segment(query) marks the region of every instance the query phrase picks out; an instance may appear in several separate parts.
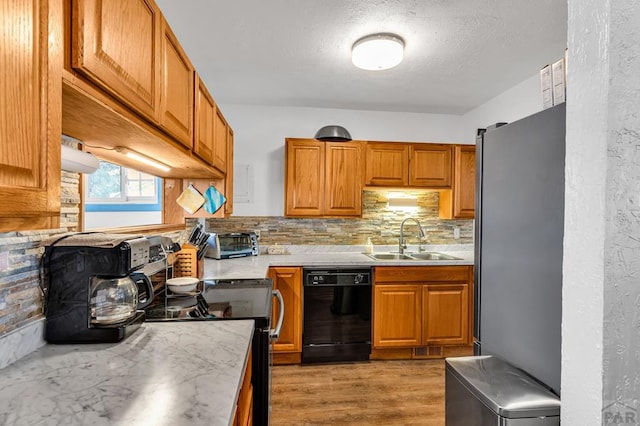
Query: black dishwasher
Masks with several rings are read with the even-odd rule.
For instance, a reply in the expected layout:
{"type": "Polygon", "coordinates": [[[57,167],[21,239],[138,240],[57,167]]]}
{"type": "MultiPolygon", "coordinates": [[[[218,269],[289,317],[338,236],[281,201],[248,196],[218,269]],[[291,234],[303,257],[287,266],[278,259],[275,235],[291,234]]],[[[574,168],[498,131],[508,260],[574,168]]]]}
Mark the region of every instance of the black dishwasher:
{"type": "Polygon", "coordinates": [[[303,275],[303,334],[302,363],[339,362],[368,360],[371,349],[371,291],[372,278],[371,268],[337,267],[339,268],[303,268],[303,275]]]}

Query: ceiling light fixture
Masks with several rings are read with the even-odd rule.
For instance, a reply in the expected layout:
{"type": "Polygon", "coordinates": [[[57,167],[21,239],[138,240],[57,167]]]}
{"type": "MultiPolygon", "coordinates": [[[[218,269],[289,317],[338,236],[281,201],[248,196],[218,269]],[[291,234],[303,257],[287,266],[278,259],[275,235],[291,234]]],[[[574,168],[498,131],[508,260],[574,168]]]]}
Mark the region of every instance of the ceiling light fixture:
{"type": "Polygon", "coordinates": [[[352,62],[356,67],[367,70],[383,70],[392,68],[398,65],[403,59],[404,42],[402,38],[396,35],[387,33],[381,33],[366,36],[355,42],[352,48],[352,62]]]}
{"type": "Polygon", "coordinates": [[[163,171],[168,172],[172,169],[168,166],[155,160],[153,160],[143,155],[136,152],[125,147],[118,146],[114,149],[118,152],[122,153],[126,156],[137,161],[148,165],[163,171]]]}

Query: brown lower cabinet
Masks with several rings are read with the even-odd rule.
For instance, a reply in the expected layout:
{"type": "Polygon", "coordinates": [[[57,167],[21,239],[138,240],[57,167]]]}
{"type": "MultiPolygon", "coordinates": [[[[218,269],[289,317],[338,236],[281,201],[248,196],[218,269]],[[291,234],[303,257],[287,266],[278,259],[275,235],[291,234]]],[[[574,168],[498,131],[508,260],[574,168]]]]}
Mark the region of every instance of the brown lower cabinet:
{"type": "Polygon", "coordinates": [[[373,315],[373,349],[400,348],[411,348],[435,345],[441,346],[458,345],[469,346],[472,342],[472,285],[473,268],[469,266],[410,266],[405,267],[375,267],[374,272],[373,315]]]}
{"type": "MultiPolygon", "coordinates": [[[[302,267],[271,267],[267,276],[273,280],[273,288],[280,291],[284,301],[285,311],[283,326],[278,340],[273,343],[273,358],[274,364],[283,364],[300,363],[302,348],[302,267]]],[[[277,304],[274,304],[272,316],[274,323],[279,315],[277,304]]]]}
{"type": "Polygon", "coordinates": [[[253,387],[251,382],[252,378],[252,351],[250,346],[248,353],[247,361],[244,370],[243,379],[239,393],[237,403],[233,424],[235,426],[251,426],[253,423],[253,387]]]}
{"type": "MultiPolygon", "coordinates": [[[[471,355],[473,306],[473,266],[383,266],[374,268],[373,311],[372,326],[373,342],[372,359],[432,357],[471,355]]],[[[273,288],[279,290],[283,296],[285,308],[284,323],[278,340],[273,343],[273,364],[295,364],[301,362],[303,317],[302,312],[302,267],[271,267],[267,276],[273,280],[273,288]]],[[[277,307],[274,303],[273,316],[275,322],[279,314],[277,307]]]]}

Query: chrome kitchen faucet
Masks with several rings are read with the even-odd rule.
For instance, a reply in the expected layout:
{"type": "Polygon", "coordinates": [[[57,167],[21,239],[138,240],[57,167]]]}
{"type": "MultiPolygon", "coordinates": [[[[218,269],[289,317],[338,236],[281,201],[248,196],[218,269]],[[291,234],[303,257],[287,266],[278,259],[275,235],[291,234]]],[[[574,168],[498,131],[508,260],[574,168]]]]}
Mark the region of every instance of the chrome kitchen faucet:
{"type": "Polygon", "coordinates": [[[418,228],[418,237],[421,238],[425,238],[425,234],[422,227],[417,219],[413,218],[414,217],[411,217],[404,219],[401,224],[400,230],[399,245],[399,253],[403,255],[405,248],[406,250],[407,246],[404,240],[404,231],[403,231],[405,223],[409,220],[411,220],[415,222],[418,228]]]}

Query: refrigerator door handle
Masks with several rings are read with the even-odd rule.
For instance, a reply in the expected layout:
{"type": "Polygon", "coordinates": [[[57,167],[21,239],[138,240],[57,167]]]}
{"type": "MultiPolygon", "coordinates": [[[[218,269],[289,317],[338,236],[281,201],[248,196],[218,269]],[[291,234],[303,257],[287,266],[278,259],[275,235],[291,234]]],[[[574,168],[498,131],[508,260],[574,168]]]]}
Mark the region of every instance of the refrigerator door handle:
{"type": "Polygon", "coordinates": [[[272,295],[278,299],[278,306],[279,314],[277,323],[276,328],[271,330],[270,335],[271,340],[274,341],[278,339],[280,335],[283,324],[284,318],[284,313],[285,307],[283,298],[279,290],[272,290],[272,295]]]}

